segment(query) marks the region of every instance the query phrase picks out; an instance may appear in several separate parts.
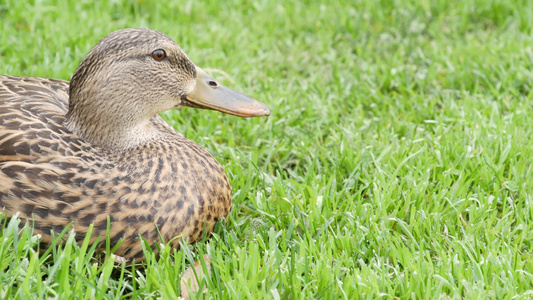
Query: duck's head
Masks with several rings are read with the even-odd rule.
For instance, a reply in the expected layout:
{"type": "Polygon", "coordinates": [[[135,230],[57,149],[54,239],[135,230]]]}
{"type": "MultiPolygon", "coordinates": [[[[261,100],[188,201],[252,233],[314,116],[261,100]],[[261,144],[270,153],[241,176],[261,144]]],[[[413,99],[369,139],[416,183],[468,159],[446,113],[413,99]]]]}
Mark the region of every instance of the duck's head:
{"type": "Polygon", "coordinates": [[[125,148],[132,147],[156,137],[158,133],[151,127],[149,120],[155,115],[163,111],[184,106],[215,110],[242,117],[268,116],[270,112],[266,105],[226,87],[214,79],[194,64],[174,41],[164,34],[154,30],[138,28],[118,30],[106,36],[93,48],[79,66],[72,78],[70,85],[69,111],[66,117],[68,128],[86,140],[103,147],[114,147],[125,148]]]}

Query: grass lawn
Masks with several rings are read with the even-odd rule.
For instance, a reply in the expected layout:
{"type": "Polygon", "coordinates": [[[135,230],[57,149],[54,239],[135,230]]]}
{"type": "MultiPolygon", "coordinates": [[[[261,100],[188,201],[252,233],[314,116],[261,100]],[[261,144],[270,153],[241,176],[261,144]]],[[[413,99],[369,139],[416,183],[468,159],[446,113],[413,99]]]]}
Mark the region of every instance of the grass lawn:
{"type": "Polygon", "coordinates": [[[37,241],[28,227],[19,233],[14,218],[0,234],[0,298],[110,298],[147,297],[171,299],[180,294],[180,277],[191,264],[207,254],[211,257],[212,278],[203,283],[208,290],[193,297],[247,299],[467,298],[526,299],[533,297],[533,173],[531,162],[533,155],[533,1],[525,0],[336,0],[322,4],[312,1],[198,1],[112,0],[95,2],[86,0],[1,0],[0,5],[0,74],[69,79],[90,48],[107,33],[123,27],[148,27],[162,31],[178,42],[194,62],[225,83],[267,104],[273,113],[269,118],[243,119],[211,111],[188,109],[163,113],[163,117],[177,130],[209,150],[225,167],[234,189],[234,206],[226,224],[219,225],[212,239],[175,251],[165,247],[161,259],[147,253],[147,270],[136,270],[94,258],[92,245],[79,246],[70,240],[60,248],[54,247],[44,256],[34,251],[37,241]]]}

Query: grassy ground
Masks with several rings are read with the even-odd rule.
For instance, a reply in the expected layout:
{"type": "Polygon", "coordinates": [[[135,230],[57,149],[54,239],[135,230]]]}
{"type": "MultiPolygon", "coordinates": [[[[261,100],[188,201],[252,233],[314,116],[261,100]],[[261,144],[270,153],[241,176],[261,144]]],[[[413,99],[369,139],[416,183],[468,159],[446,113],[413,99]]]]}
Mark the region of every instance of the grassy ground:
{"type": "Polygon", "coordinates": [[[127,27],[148,27],[163,31],[178,42],[198,66],[225,71],[214,74],[225,83],[268,104],[273,114],[268,118],[241,119],[214,112],[189,109],[167,112],[163,116],[181,132],[211,151],[226,168],[234,189],[234,206],[227,225],[218,227],[213,238],[172,254],[168,247],[160,260],[149,259],[147,272],[125,269],[110,262],[96,263],[89,244],[79,247],[72,243],[50,250],[51,262],[31,250],[35,242],[28,228],[18,235],[14,222],[6,225],[0,247],[0,297],[35,298],[78,296],[82,298],[160,297],[171,298],[179,294],[179,277],[190,264],[209,253],[214,277],[207,282],[207,298],[289,299],[336,298],[530,298],[533,294],[533,194],[531,159],[533,150],[532,93],[533,75],[533,1],[525,0],[408,1],[340,0],[319,4],[309,1],[155,1],[88,1],[82,0],[36,1],[3,0],[0,4],[0,74],[69,78],[82,58],[97,41],[112,30],[127,27]]]}

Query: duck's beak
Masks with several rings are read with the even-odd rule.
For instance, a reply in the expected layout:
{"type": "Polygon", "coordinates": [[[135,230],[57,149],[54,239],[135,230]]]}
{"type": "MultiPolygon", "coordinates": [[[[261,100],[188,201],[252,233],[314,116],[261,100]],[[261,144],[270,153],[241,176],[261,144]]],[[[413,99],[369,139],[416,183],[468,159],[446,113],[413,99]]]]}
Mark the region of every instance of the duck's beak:
{"type": "Polygon", "coordinates": [[[196,66],[197,75],[196,84],[194,90],[186,96],[187,101],[183,101],[182,105],[187,106],[215,110],[233,115],[244,117],[253,117],[266,116],[270,115],[270,110],[266,105],[256,100],[235,91],[221,84],[210,76],[200,68],[196,66]]]}

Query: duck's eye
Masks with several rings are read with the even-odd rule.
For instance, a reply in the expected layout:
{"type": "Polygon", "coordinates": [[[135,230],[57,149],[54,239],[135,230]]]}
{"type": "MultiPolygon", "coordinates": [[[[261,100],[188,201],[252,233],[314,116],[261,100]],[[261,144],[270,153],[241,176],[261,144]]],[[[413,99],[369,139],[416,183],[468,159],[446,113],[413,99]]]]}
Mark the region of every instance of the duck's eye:
{"type": "Polygon", "coordinates": [[[166,58],[166,53],[165,51],[161,49],[157,49],[152,52],[152,57],[157,61],[161,61],[166,58]]]}

